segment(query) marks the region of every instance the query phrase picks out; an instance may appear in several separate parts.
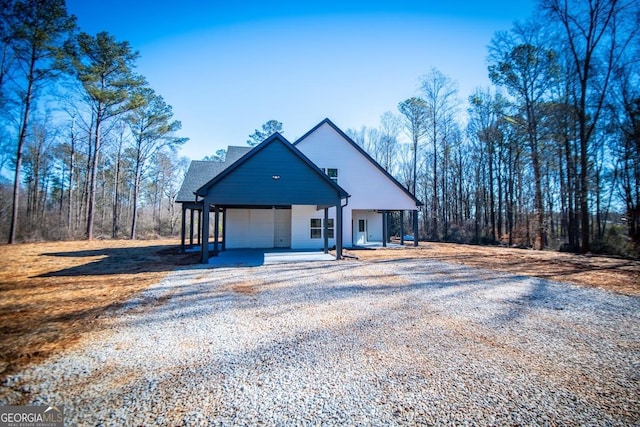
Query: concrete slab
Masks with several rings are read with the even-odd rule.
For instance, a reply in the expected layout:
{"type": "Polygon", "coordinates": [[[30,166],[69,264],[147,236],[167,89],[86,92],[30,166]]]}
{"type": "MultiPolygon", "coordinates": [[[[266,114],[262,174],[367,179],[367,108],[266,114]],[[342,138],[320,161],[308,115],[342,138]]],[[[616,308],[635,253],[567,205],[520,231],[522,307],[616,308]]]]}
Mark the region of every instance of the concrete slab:
{"type": "Polygon", "coordinates": [[[302,262],[327,261],[335,260],[335,256],[330,254],[325,254],[322,252],[265,252],[264,257],[264,265],[281,263],[302,262]]]}
{"type": "Polygon", "coordinates": [[[373,241],[362,244],[350,246],[349,249],[400,249],[406,247],[397,243],[393,243],[389,242],[385,248],[382,241],[373,241]]]}
{"type": "Polygon", "coordinates": [[[330,254],[325,254],[321,251],[297,251],[285,250],[263,249],[230,249],[220,252],[218,256],[209,258],[209,265],[217,267],[250,267],[273,264],[327,261],[335,260],[335,256],[330,254]]]}

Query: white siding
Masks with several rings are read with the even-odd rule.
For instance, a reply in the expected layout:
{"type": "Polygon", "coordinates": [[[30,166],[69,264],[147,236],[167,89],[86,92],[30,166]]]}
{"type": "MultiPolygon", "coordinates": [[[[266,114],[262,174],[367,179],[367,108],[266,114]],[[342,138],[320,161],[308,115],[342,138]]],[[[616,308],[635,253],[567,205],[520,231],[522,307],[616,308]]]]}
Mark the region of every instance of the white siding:
{"type": "MultiPolygon", "coordinates": [[[[292,226],[291,249],[322,249],[324,246],[324,238],[310,238],[310,218],[324,219],[324,210],[317,210],[315,206],[301,205],[293,205],[291,211],[291,222],[292,226]]],[[[335,226],[335,210],[331,208],[329,218],[334,219],[335,226]]],[[[329,240],[329,247],[335,246],[335,237],[329,240]]]]}
{"type": "MultiPolygon", "coordinates": [[[[329,125],[325,123],[295,146],[320,168],[338,168],[338,184],[348,192],[351,196],[348,201],[348,206],[343,209],[343,244],[348,247],[353,243],[353,220],[355,216],[354,211],[399,210],[416,210],[416,202],[329,125]]],[[[382,241],[382,215],[373,211],[370,216],[368,229],[371,236],[369,240],[382,241]]],[[[335,218],[335,210],[331,209],[329,214],[335,218]]]]}
{"type": "Polygon", "coordinates": [[[274,241],[274,210],[270,209],[250,209],[250,221],[249,226],[251,237],[250,248],[272,248],[274,241]]]}
{"type": "Polygon", "coordinates": [[[338,184],[350,194],[348,209],[391,210],[416,210],[416,202],[400,188],[329,125],[325,123],[314,132],[298,143],[296,147],[320,168],[338,168],[338,184]]]}
{"type": "Polygon", "coordinates": [[[226,212],[227,217],[226,220],[226,229],[225,233],[226,243],[225,247],[231,249],[236,248],[247,248],[250,244],[250,237],[249,228],[247,225],[249,222],[249,209],[227,209],[226,212]]]}
{"type": "Polygon", "coordinates": [[[289,248],[291,245],[291,209],[275,209],[274,212],[274,247],[279,248],[289,248]]]}
{"type": "Polygon", "coordinates": [[[272,248],[274,245],[274,211],[271,209],[228,209],[227,214],[226,225],[227,229],[225,235],[227,240],[226,247],[230,249],[237,248],[272,248]]]}

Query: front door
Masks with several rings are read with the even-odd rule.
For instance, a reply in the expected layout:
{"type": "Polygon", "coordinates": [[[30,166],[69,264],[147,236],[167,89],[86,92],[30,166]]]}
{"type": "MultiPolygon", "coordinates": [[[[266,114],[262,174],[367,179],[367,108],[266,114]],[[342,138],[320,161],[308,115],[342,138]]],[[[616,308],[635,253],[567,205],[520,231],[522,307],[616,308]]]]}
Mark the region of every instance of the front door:
{"type": "Polygon", "coordinates": [[[365,219],[358,219],[357,221],[356,240],[356,244],[361,245],[366,244],[367,242],[367,220],[365,219]]]}

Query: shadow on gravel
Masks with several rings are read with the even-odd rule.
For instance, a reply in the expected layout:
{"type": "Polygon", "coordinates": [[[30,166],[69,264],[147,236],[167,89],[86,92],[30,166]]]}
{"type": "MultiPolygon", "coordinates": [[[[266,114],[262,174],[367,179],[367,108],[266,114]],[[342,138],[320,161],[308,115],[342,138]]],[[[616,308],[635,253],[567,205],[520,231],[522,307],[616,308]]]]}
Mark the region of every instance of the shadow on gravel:
{"type": "Polygon", "coordinates": [[[163,245],[156,246],[109,248],[94,250],[89,250],[49,253],[42,254],[42,256],[53,257],[88,258],[103,257],[100,259],[77,266],[63,269],[36,276],[38,277],[75,276],[98,275],[131,274],[150,272],[164,272],[173,271],[178,266],[196,264],[199,259],[199,254],[183,254],[179,252],[179,247],[163,245]]]}
{"type": "Polygon", "coordinates": [[[195,271],[199,282],[175,286],[169,303],[131,321],[137,325],[166,330],[152,322],[166,322],[168,337],[178,330],[186,348],[205,336],[203,350],[177,359],[183,364],[159,377],[159,389],[187,391],[184,396],[201,394],[198,384],[209,384],[216,401],[215,421],[220,423],[243,420],[272,422],[285,414],[314,412],[319,406],[353,421],[365,405],[393,425],[396,414],[412,411],[405,424],[428,423],[427,413],[437,419],[463,403],[469,414],[482,414],[508,421],[516,413],[519,420],[533,425],[540,415],[530,408],[543,408],[542,413],[568,424],[584,424],[586,420],[605,425],[619,418],[632,425],[638,418],[637,383],[630,379],[636,354],[632,346],[636,335],[629,321],[619,322],[620,316],[633,321],[631,312],[617,313],[609,304],[608,293],[593,313],[582,299],[597,292],[527,277],[495,273],[440,263],[402,265],[395,270],[369,269],[362,263],[336,263],[320,265],[287,265],[280,268],[195,271]],[[578,330],[594,326],[604,338],[583,346],[578,330]],[[581,315],[573,317],[564,311],[537,313],[561,303],[581,315]],[[237,284],[255,287],[255,292],[234,292],[237,284]],[[621,331],[629,334],[621,347],[615,346],[621,331]],[[491,397],[510,404],[486,404],[491,397]],[[404,281],[384,281],[394,273],[404,281]],[[601,326],[586,313],[606,320],[601,326]],[[205,335],[198,335],[203,328],[213,328],[205,335]],[[309,316],[320,318],[323,322],[313,322],[309,316]],[[594,397],[594,387],[603,393],[594,397]]]}
{"type": "Polygon", "coordinates": [[[324,304],[343,301],[364,296],[374,296],[380,299],[405,295],[409,299],[435,307],[462,301],[480,306],[488,300],[500,308],[490,312],[479,311],[478,316],[497,324],[512,322],[545,304],[550,297],[545,281],[523,276],[516,276],[484,271],[473,268],[436,262],[424,267],[402,264],[390,274],[376,270],[365,275],[367,264],[357,262],[305,264],[283,264],[266,269],[242,268],[212,269],[202,266],[195,271],[191,267],[163,292],[162,305],[157,303],[158,295],[150,294],[136,304],[140,307],[154,307],[148,318],[122,318],[126,324],[161,323],[174,321],[179,310],[179,317],[184,319],[197,318],[214,309],[219,312],[230,311],[248,311],[282,307],[283,314],[301,304],[324,304]],[[499,289],[515,287],[519,291],[505,295],[499,289]]]}

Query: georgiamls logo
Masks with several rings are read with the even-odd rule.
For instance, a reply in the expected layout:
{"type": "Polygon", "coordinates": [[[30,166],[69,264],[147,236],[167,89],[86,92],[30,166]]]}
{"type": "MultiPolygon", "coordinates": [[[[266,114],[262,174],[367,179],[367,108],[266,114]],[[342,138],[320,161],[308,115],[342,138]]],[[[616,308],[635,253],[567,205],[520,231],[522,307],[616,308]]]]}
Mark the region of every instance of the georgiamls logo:
{"type": "Polygon", "coordinates": [[[33,406],[0,406],[0,427],[17,427],[21,426],[40,427],[60,427],[64,426],[64,406],[39,405],[33,406]]]}

